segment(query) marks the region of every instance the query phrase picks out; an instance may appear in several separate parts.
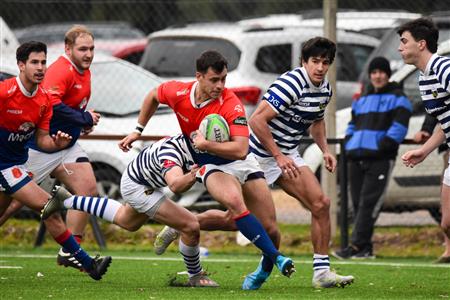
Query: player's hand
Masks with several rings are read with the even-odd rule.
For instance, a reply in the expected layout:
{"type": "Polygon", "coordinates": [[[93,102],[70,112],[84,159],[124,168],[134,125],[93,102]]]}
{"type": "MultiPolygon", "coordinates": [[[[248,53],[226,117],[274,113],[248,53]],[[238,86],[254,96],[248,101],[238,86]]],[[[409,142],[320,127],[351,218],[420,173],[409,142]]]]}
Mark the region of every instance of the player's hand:
{"type": "Polygon", "coordinates": [[[62,149],[68,146],[70,143],[72,139],[72,136],[64,132],[60,131],[59,131],[55,134],[54,134],[51,136],[56,146],[60,149],[62,149]]]}
{"type": "Polygon", "coordinates": [[[93,132],[94,128],[93,126],[91,127],[84,127],[81,132],[82,135],[87,135],[93,132]]]}
{"type": "Polygon", "coordinates": [[[420,148],[419,149],[411,150],[402,155],[401,158],[405,166],[408,167],[412,168],[423,161],[426,157],[427,156],[424,151],[420,148]]]}
{"type": "Polygon", "coordinates": [[[329,152],[325,152],[323,155],[323,158],[325,163],[325,167],[329,172],[334,173],[334,172],[336,169],[337,165],[337,161],[335,157],[330,153],[329,152]]]}
{"type": "Polygon", "coordinates": [[[196,164],[194,164],[190,170],[189,173],[185,174],[189,176],[189,184],[192,186],[196,181],[196,174],[197,172],[200,168],[200,166],[196,164]]]}
{"type": "Polygon", "coordinates": [[[299,175],[300,177],[301,172],[298,167],[293,160],[289,157],[283,154],[280,154],[275,157],[278,166],[281,170],[282,172],[282,176],[289,179],[293,179],[298,177],[299,175]]]}
{"type": "Polygon", "coordinates": [[[133,132],[129,134],[117,144],[122,151],[127,152],[132,148],[132,143],[140,137],[140,133],[139,135],[137,132],[133,132]]]}
{"type": "Polygon", "coordinates": [[[197,130],[193,136],[192,138],[194,145],[194,147],[200,151],[206,152],[207,151],[206,147],[208,142],[199,130],[197,130]]]}
{"type": "Polygon", "coordinates": [[[91,115],[93,122],[94,127],[96,125],[97,125],[100,119],[101,115],[93,110],[92,109],[88,111],[91,115]]]}
{"type": "Polygon", "coordinates": [[[427,141],[430,137],[431,136],[428,132],[424,131],[420,131],[416,133],[413,138],[414,142],[419,143],[423,143],[427,141]]]}

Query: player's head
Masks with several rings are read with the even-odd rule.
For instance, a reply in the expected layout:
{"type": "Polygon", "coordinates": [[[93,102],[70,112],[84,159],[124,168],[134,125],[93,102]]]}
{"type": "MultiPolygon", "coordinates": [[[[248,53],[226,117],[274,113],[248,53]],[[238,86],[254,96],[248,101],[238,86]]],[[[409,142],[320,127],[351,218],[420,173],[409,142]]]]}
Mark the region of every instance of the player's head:
{"type": "Polygon", "coordinates": [[[196,78],[199,83],[199,89],[201,93],[202,100],[210,98],[214,99],[220,96],[224,88],[226,80],[227,72],[227,68],[228,62],[219,52],[211,50],[203,52],[196,62],[196,78]]]}
{"type": "Polygon", "coordinates": [[[368,70],[370,81],[375,90],[378,91],[383,88],[388,84],[391,73],[390,63],[386,58],[382,57],[375,57],[370,61],[368,70]]]}
{"type": "Polygon", "coordinates": [[[439,34],[439,30],[432,20],[428,18],[420,18],[408,22],[399,27],[397,31],[400,37],[400,44],[398,49],[405,63],[410,64],[416,64],[423,53],[436,53],[437,49],[439,34]]]}
{"type": "Polygon", "coordinates": [[[309,77],[313,84],[318,85],[322,82],[330,66],[333,62],[335,57],[336,49],[336,44],[332,41],[326,38],[322,37],[315,37],[305,42],[302,47],[301,54],[301,65],[305,68],[307,72],[309,77]]]}
{"type": "Polygon", "coordinates": [[[94,55],[94,37],[92,33],[86,26],[80,25],[75,25],[66,32],[64,41],[65,43],[65,53],[70,59],[79,69],[84,70],[89,69],[93,59],[94,55]]]}
{"type": "Polygon", "coordinates": [[[47,53],[47,45],[41,42],[31,41],[21,44],[16,51],[16,56],[17,62],[20,72],[20,77],[22,81],[26,81],[33,84],[38,84],[44,79],[44,75],[47,69],[46,65],[47,59],[46,57],[47,53]]]}

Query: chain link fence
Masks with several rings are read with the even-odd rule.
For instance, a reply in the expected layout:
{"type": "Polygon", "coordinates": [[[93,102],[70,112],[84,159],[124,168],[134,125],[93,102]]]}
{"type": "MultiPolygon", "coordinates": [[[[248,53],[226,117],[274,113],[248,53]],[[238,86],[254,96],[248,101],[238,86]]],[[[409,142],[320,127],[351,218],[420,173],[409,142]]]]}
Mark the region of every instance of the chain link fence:
{"type": "MultiPolygon", "coordinates": [[[[106,0],[102,1],[2,0],[0,4],[0,13],[6,25],[2,32],[9,26],[20,42],[38,40],[46,42],[51,49],[50,62],[63,52],[63,33],[73,24],[85,24],[92,29],[96,38],[96,59],[92,67],[92,94],[89,107],[102,113],[102,120],[94,133],[106,136],[127,134],[133,129],[142,100],[149,91],[165,80],[193,78],[195,58],[204,50],[212,48],[220,50],[229,60],[228,87],[234,90],[246,105],[247,113],[251,114],[262,94],[278,75],[299,65],[301,44],[311,37],[323,34],[322,1],[305,0],[279,1],[208,1],[204,0],[128,1],[106,0]],[[108,54],[130,61],[130,63],[109,59],[108,54]]],[[[348,108],[360,89],[360,82],[364,82],[368,60],[376,53],[390,58],[394,72],[403,66],[397,53],[398,41],[395,29],[401,22],[423,15],[433,15],[439,21],[442,42],[450,37],[450,21],[446,12],[447,0],[392,1],[340,0],[337,21],[337,110],[337,135],[341,138],[349,119],[348,108]]],[[[439,219],[439,185],[443,162],[442,154],[433,153],[426,163],[412,170],[396,164],[385,200],[385,209],[398,212],[426,208],[439,219]]],[[[109,140],[84,140],[80,141],[92,161],[99,185],[99,192],[114,198],[120,198],[119,182],[121,174],[127,165],[149,141],[138,142],[134,151],[125,155],[116,147],[117,137],[109,140]]],[[[146,128],[145,134],[155,137],[176,134],[179,130],[175,116],[169,110],[160,109],[146,128]]],[[[420,129],[423,116],[416,79],[418,73],[412,73],[403,78],[398,77],[415,107],[415,113],[410,125],[409,138],[420,129]]],[[[188,196],[174,195],[188,207],[210,200],[200,186],[195,186],[188,196]]],[[[2,44],[1,77],[16,76],[13,70],[15,63],[6,44],[2,44]]],[[[279,216],[279,220],[294,223],[298,204],[280,199],[277,194],[277,205],[287,216],[279,216]]],[[[321,157],[316,147],[302,146],[301,151],[315,172],[320,169],[321,157]]],[[[414,146],[406,145],[400,149],[400,154],[414,146]]]]}

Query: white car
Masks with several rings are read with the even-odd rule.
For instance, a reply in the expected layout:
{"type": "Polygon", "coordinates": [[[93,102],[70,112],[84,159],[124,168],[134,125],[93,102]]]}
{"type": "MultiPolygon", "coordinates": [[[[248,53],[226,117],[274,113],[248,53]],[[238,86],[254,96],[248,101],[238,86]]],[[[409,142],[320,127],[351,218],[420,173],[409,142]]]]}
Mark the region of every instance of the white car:
{"type": "MultiPolygon", "coordinates": [[[[101,113],[101,118],[98,126],[96,126],[92,135],[126,135],[134,129],[141,106],[143,100],[150,90],[156,87],[162,82],[160,78],[138,66],[117,58],[102,54],[96,54],[91,67],[92,79],[92,91],[88,109],[92,108],[101,113]]],[[[118,140],[94,140],[80,138],[79,143],[87,153],[94,169],[97,180],[99,193],[115,199],[121,199],[119,186],[121,175],[131,160],[136,157],[140,150],[151,142],[136,141],[132,150],[126,154],[117,147],[118,140]]],[[[161,105],[144,130],[143,135],[150,135],[160,137],[175,135],[181,132],[175,114],[166,106],[161,105]]],[[[16,76],[18,72],[15,56],[9,53],[2,55],[0,62],[0,73],[3,78],[16,76]]],[[[177,199],[188,206],[202,196],[205,191],[202,185],[198,184],[188,192],[181,195],[177,195],[177,199]]],[[[59,57],[60,52],[48,51],[48,66],[59,57]]]]}
{"type": "Polygon", "coordinates": [[[19,43],[16,37],[12,31],[2,17],[0,15],[0,53],[5,53],[9,51],[15,51],[19,45],[19,43]]]}
{"type": "MultiPolygon", "coordinates": [[[[418,209],[427,209],[434,218],[439,221],[441,217],[439,210],[440,206],[440,193],[441,177],[444,166],[443,157],[437,151],[433,151],[423,162],[412,169],[405,167],[401,161],[400,156],[407,151],[419,147],[419,145],[408,145],[402,144],[399,149],[399,153],[389,182],[385,200],[383,207],[383,211],[410,211],[418,209]]],[[[413,109],[413,115],[409,122],[408,132],[406,138],[411,140],[415,133],[421,129],[425,114],[418,86],[419,70],[411,65],[405,65],[392,75],[390,79],[399,83],[404,87],[404,92],[412,103],[413,109]]],[[[336,136],[339,138],[344,138],[346,129],[351,117],[351,108],[347,108],[336,112],[336,136]]],[[[316,145],[312,145],[305,153],[304,157],[310,167],[315,171],[319,170],[322,160],[322,156],[320,151],[316,145]]],[[[450,56],[450,40],[439,45],[438,54],[445,56],[450,56]]]]}
{"type": "MultiPolygon", "coordinates": [[[[244,25],[237,23],[218,23],[201,23],[169,28],[150,34],[147,47],[140,63],[144,68],[166,79],[187,80],[192,80],[195,73],[195,60],[204,50],[215,49],[222,53],[228,60],[228,73],[226,86],[234,91],[243,102],[247,106],[247,114],[251,114],[254,107],[268,88],[279,75],[298,66],[301,53],[302,43],[313,37],[323,35],[323,29],[319,27],[307,27],[287,26],[281,27],[244,25]]],[[[359,88],[357,78],[367,58],[375,47],[379,46],[379,40],[370,36],[343,30],[337,30],[338,47],[336,58],[338,79],[337,84],[337,109],[350,106],[352,94],[359,88]]]]}

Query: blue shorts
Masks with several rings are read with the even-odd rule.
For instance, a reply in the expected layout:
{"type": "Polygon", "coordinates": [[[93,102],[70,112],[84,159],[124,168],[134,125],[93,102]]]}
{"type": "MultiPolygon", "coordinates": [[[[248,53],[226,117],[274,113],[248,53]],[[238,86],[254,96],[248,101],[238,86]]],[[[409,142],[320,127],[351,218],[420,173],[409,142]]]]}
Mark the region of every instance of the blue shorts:
{"type": "Polygon", "coordinates": [[[9,195],[16,192],[32,180],[27,170],[24,165],[17,165],[4,169],[0,170],[0,192],[3,192],[9,195]]]}

